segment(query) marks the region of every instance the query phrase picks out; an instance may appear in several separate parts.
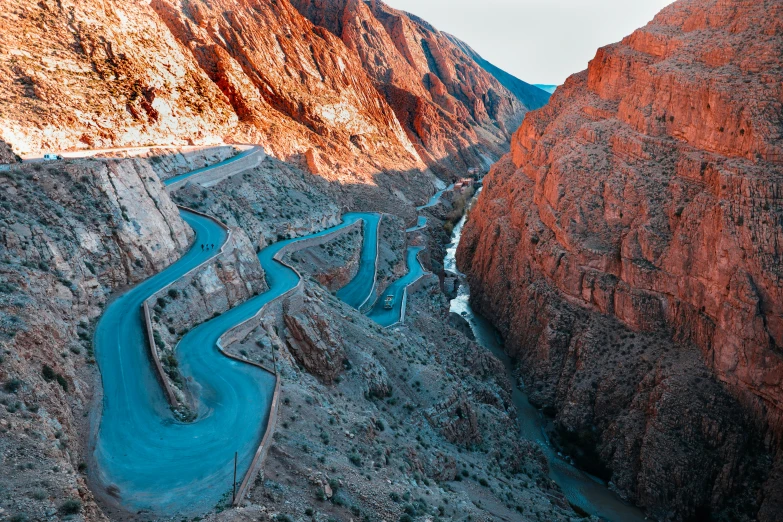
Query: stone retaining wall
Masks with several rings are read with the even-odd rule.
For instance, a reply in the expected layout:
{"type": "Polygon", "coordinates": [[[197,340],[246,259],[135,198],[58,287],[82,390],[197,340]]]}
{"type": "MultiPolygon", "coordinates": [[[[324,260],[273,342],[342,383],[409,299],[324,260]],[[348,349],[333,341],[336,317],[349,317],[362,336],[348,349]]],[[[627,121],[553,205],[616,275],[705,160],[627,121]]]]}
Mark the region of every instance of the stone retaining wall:
{"type": "Polygon", "coordinates": [[[149,355],[158,380],[170,405],[175,409],[180,405],[176,395],[172,389],[161,363],[155,342],[148,302],[144,301],[142,305],[142,314],[146,329],[149,348],[149,355]]]}
{"type": "Polygon", "coordinates": [[[195,267],[179,278],[173,281],[150,296],[143,304],[143,318],[148,335],[148,340],[150,347],[150,354],[156,374],[156,376],[161,383],[171,407],[176,409],[181,406],[169,384],[167,376],[163,368],[154,340],[153,327],[151,317],[149,313],[150,303],[154,301],[159,295],[163,295],[172,285],[181,280],[193,275],[213,261],[219,256],[227,252],[227,248],[233,248],[232,231],[225,225],[215,218],[190,208],[180,206],[179,208],[188,212],[202,216],[211,220],[227,231],[228,235],[226,240],[223,244],[218,252],[195,267]]]}
{"type": "Polygon", "coordinates": [[[195,183],[205,187],[212,186],[229,177],[243,172],[256,167],[266,158],[266,154],[263,148],[256,146],[256,150],[244,157],[226,164],[214,167],[166,186],[166,190],[171,193],[186,185],[188,183],[195,183]]]}
{"type": "MultiPolygon", "coordinates": [[[[390,328],[399,324],[404,324],[407,306],[407,299],[409,290],[415,292],[421,288],[425,279],[435,275],[431,272],[424,270],[424,273],[414,281],[405,287],[403,295],[403,299],[401,308],[400,319],[397,323],[390,325],[385,328],[390,328]]],[[[423,267],[423,265],[419,259],[419,255],[425,250],[421,250],[417,255],[417,262],[423,267]]]]}

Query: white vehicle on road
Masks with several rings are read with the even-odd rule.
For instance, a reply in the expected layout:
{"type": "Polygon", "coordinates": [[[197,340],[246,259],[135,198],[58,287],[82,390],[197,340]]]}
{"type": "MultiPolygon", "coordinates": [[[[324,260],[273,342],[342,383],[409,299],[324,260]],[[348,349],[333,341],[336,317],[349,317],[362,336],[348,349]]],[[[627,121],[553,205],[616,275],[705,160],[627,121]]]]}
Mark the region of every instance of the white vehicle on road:
{"type": "Polygon", "coordinates": [[[49,161],[62,160],[63,158],[61,155],[48,153],[43,156],[44,161],[49,161]]]}

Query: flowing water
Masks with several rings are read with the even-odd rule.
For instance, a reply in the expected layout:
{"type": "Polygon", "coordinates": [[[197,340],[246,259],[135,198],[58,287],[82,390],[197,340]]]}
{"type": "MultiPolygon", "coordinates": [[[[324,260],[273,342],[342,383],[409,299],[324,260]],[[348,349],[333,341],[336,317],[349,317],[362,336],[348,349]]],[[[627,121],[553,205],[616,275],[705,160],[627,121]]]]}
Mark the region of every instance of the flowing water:
{"type": "MultiPolygon", "coordinates": [[[[525,393],[516,386],[513,386],[512,400],[517,410],[520,435],[524,439],[535,441],[542,449],[548,461],[550,478],[557,483],[571,504],[580,508],[586,512],[612,522],[626,522],[641,521],[646,519],[641,511],[625,502],[614,493],[600,480],[576,468],[560,457],[552,447],[544,429],[545,423],[543,416],[529,401],[525,393]]],[[[460,315],[467,320],[476,338],[476,342],[493,353],[504,365],[508,377],[513,384],[517,382],[513,360],[505,352],[501,336],[491,323],[471,308],[469,288],[464,283],[460,288],[457,297],[451,301],[451,311],[460,315]]],[[[443,267],[448,271],[459,274],[456,264],[456,252],[468,214],[453,229],[452,242],[448,247],[443,267]]]]}

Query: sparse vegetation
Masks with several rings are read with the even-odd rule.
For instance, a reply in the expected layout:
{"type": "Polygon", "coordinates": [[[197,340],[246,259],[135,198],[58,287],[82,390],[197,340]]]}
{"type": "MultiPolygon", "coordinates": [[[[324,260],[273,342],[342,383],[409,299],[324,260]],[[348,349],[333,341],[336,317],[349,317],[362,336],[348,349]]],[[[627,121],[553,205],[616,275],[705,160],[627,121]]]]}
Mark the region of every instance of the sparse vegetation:
{"type": "Polygon", "coordinates": [[[74,515],[80,513],[82,509],[82,504],[80,500],[74,499],[69,499],[60,505],[59,510],[63,515],[74,515]]]}
{"type": "Polygon", "coordinates": [[[14,378],[7,381],[4,385],[4,390],[8,393],[15,393],[21,388],[24,383],[19,378],[14,378]]]}

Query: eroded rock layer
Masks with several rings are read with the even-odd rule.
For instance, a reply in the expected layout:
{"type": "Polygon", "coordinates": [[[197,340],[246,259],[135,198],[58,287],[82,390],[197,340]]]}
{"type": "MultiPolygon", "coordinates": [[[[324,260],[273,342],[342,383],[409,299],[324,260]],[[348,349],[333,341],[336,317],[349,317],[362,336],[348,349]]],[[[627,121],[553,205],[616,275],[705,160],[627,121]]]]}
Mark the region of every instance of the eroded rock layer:
{"type": "Polygon", "coordinates": [[[465,45],[414,16],[391,8],[379,1],[365,2],[358,0],[293,0],[292,4],[316,25],[326,28],[341,39],[359,58],[363,67],[395,112],[421,157],[433,168],[464,170],[471,167],[480,167],[501,155],[508,135],[518,127],[527,110],[539,108],[547,102],[546,94],[522,82],[511,92],[493,74],[511,76],[496,68],[492,71],[484,68],[482,59],[465,45]]]}
{"type": "Polygon", "coordinates": [[[768,470],[783,427],[783,102],[781,59],[783,52],[783,5],[773,1],[737,2],[690,0],[669,5],[649,25],[616,44],[600,49],[586,71],[572,76],[554,95],[549,106],[529,115],[512,140],[512,152],[495,166],[472,213],[457,257],[468,274],[476,307],[500,325],[512,353],[519,357],[534,401],[549,407],[566,439],[581,445],[582,457],[614,480],[617,489],[662,518],[679,519],[717,512],[774,521],[781,511],[768,470]]]}
{"type": "Polygon", "coordinates": [[[315,26],[288,1],[169,0],[98,2],[8,0],[0,14],[5,36],[0,45],[0,107],[1,137],[18,153],[143,145],[212,144],[226,140],[259,143],[278,158],[298,161],[313,173],[338,181],[372,181],[380,173],[424,172],[428,166],[464,170],[487,166],[507,150],[510,134],[519,124],[527,108],[472,58],[427,24],[384,6],[337,0],[305,8],[306,2],[295,3],[316,22],[315,26]]]}

